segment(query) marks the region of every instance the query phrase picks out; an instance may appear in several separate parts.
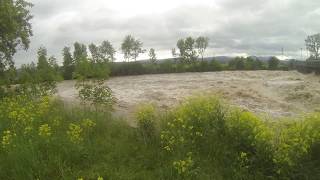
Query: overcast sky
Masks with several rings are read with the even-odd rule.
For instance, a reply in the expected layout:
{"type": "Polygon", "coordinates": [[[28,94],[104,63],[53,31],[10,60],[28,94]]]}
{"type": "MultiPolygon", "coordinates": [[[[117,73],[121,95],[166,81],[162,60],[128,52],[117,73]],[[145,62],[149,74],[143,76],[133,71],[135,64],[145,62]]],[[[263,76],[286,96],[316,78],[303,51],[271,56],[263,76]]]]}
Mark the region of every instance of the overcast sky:
{"type": "Polygon", "coordinates": [[[98,44],[104,40],[109,40],[117,50],[117,60],[121,62],[122,58],[119,47],[125,35],[130,34],[138,38],[143,42],[146,49],[155,48],[159,58],[171,57],[171,48],[175,47],[177,39],[189,36],[196,37],[202,35],[210,38],[209,48],[206,54],[207,56],[228,55],[281,55],[282,46],[286,56],[300,58],[300,49],[304,48],[304,39],[308,35],[320,32],[320,0],[80,0],[30,0],[35,6],[30,10],[34,16],[32,23],[34,35],[31,39],[30,49],[26,52],[19,52],[15,57],[17,66],[36,60],[36,51],[42,45],[47,47],[49,55],[55,55],[61,62],[61,51],[64,46],[71,46],[76,41],[87,44],[92,42],[98,44]]]}

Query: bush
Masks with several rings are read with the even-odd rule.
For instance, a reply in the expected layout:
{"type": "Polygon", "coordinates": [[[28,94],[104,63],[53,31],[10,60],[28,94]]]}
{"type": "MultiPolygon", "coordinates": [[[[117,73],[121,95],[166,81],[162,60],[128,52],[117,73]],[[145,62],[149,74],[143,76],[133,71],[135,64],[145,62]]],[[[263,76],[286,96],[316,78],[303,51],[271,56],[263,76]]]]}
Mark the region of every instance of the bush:
{"type": "Polygon", "coordinates": [[[136,113],[137,124],[139,133],[143,139],[146,145],[151,143],[156,139],[154,139],[156,135],[156,129],[155,124],[156,116],[154,107],[150,104],[145,104],[147,105],[141,105],[136,113]]]}
{"type": "Polygon", "coordinates": [[[104,85],[104,80],[95,80],[91,81],[83,81],[77,82],[76,87],[78,90],[78,95],[83,104],[90,103],[97,111],[97,108],[102,107],[107,108],[107,110],[111,110],[113,105],[114,104],[116,100],[112,93],[111,89],[108,86],[104,85]]]}
{"type": "Polygon", "coordinates": [[[269,59],[268,62],[268,66],[269,70],[277,70],[279,66],[280,62],[280,60],[276,57],[271,57],[270,61],[269,59]]]}
{"type": "Polygon", "coordinates": [[[194,158],[195,164],[199,164],[199,167],[193,167],[194,169],[199,168],[207,168],[209,164],[210,168],[220,169],[221,175],[227,178],[242,178],[246,177],[257,178],[266,177],[274,173],[273,159],[273,151],[271,143],[272,135],[270,131],[261,120],[247,112],[236,111],[232,112],[216,97],[204,97],[191,98],[178,109],[172,112],[171,116],[167,120],[161,135],[164,149],[171,153],[177,158],[184,158],[189,152],[199,156],[194,158]],[[201,167],[206,164],[202,162],[207,162],[206,167],[201,167]]]}
{"type": "Polygon", "coordinates": [[[236,179],[237,178],[264,179],[274,177],[276,172],[275,165],[273,161],[273,155],[274,149],[272,143],[273,134],[270,128],[268,128],[264,122],[255,116],[251,113],[247,112],[242,112],[238,110],[232,112],[229,118],[227,118],[227,124],[226,137],[223,139],[228,139],[229,147],[233,155],[229,155],[229,158],[234,159],[231,161],[235,162],[233,167],[235,171],[234,174],[236,179]],[[230,157],[235,156],[232,158],[230,157]]]}
{"type": "Polygon", "coordinates": [[[279,167],[278,173],[280,177],[285,177],[291,179],[318,179],[320,176],[320,159],[319,155],[320,151],[320,114],[318,113],[308,116],[304,121],[291,122],[280,131],[277,140],[277,148],[275,160],[279,167]]]}
{"type": "Polygon", "coordinates": [[[0,165],[1,170],[0,175],[1,179],[29,179],[44,178],[51,174],[58,178],[63,176],[63,171],[67,172],[77,165],[72,163],[83,163],[83,161],[78,161],[80,157],[85,155],[84,147],[84,143],[95,123],[90,120],[85,120],[91,122],[91,127],[80,123],[83,121],[80,119],[76,121],[68,119],[63,119],[53,101],[48,97],[43,97],[39,99],[31,99],[25,96],[17,96],[4,99],[0,106],[1,116],[0,114],[1,127],[0,125],[1,139],[0,156],[1,162],[7,162],[0,165]],[[72,125],[78,128],[71,128],[67,128],[72,125]]]}

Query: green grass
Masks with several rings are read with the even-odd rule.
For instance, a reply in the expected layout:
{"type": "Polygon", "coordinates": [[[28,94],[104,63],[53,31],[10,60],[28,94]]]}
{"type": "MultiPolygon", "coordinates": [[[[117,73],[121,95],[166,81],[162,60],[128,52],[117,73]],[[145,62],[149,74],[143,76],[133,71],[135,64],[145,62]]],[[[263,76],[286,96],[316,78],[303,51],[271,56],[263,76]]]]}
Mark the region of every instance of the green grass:
{"type": "Polygon", "coordinates": [[[319,157],[320,149],[320,114],[311,115],[302,120],[294,121],[280,121],[271,124],[263,121],[251,113],[230,107],[219,99],[213,96],[199,96],[191,98],[171,111],[159,113],[149,105],[142,106],[137,114],[138,127],[131,127],[123,120],[112,117],[108,111],[97,111],[82,107],[67,107],[61,102],[46,97],[39,99],[33,99],[21,96],[3,99],[0,104],[0,135],[1,139],[0,156],[0,179],[96,179],[100,177],[107,179],[201,179],[320,179],[320,161],[319,157]]]}

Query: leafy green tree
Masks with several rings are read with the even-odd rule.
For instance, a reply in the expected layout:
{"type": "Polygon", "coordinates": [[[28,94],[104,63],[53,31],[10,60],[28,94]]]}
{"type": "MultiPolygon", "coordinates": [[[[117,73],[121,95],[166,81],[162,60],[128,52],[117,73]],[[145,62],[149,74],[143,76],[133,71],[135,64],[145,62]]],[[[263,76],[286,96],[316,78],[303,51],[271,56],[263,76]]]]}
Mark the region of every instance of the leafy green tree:
{"type": "Polygon", "coordinates": [[[57,60],[55,56],[51,56],[48,58],[48,62],[51,67],[57,72],[55,73],[59,73],[59,66],[57,62],[57,60]]]}
{"type": "Polygon", "coordinates": [[[39,78],[37,72],[37,68],[36,66],[33,62],[29,64],[24,64],[20,67],[20,71],[18,76],[19,82],[20,84],[33,83],[39,82],[39,78]]]}
{"type": "Polygon", "coordinates": [[[185,57],[189,62],[193,62],[197,60],[198,56],[196,51],[195,48],[195,40],[191,37],[187,37],[185,41],[185,57]]]}
{"type": "Polygon", "coordinates": [[[316,34],[306,37],[308,38],[305,41],[307,50],[309,51],[311,55],[310,54],[310,59],[319,60],[320,56],[320,33],[316,34]]]}
{"type": "Polygon", "coordinates": [[[95,64],[96,68],[94,68],[95,72],[94,70],[94,77],[97,79],[103,79],[105,80],[109,78],[110,72],[110,67],[108,63],[104,62],[100,63],[95,64]]]}
{"type": "Polygon", "coordinates": [[[223,70],[222,64],[216,60],[214,59],[213,58],[209,64],[210,70],[213,71],[219,71],[223,70]]]}
{"type": "Polygon", "coordinates": [[[44,47],[40,47],[38,50],[37,54],[38,56],[37,69],[39,70],[44,69],[48,69],[49,65],[47,58],[47,49],[44,47]]]}
{"type": "Polygon", "coordinates": [[[197,38],[196,41],[195,47],[198,49],[198,54],[201,55],[201,58],[203,62],[203,56],[205,51],[209,44],[209,38],[201,36],[197,38]]]}
{"type": "Polygon", "coordinates": [[[79,62],[75,64],[75,70],[73,74],[73,78],[80,80],[85,80],[87,78],[91,78],[92,76],[92,66],[91,62],[89,62],[87,58],[82,58],[79,62]]]}
{"type": "Polygon", "coordinates": [[[177,47],[179,50],[179,54],[175,53],[175,50],[174,53],[178,56],[180,56],[180,58],[183,58],[185,53],[185,40],[183,39],[179,39],[177,42],[177,47]]]}
{"type": "Polygon", "coordinates": [[[112,62],[116,59],[115,58],[114,56],[116,51],[115,50],[112,45],[109,41],[103,41],[100,46],[97,46],[94,44],[93,43],[89,45],[89,49],[92,57],[93,62],[112,62]]]}
{"type": "Polygon", "coordinates": [[[92,60],[94,62],[100,62],[101,56],[100,52],[99,51],[99,47],[92,43],[88,46],[88,47],[91,54],[92,60]]]}
{"type": "Polygon", "coordinates": [[[229,68],[235,70],[244,70],[245,68],[245,58],[241,57],[237,57],[235,58],[228,63],[229,68]]]}
{"type": "Polygon", "coordinates": [[[124,55],[124,59],[127,61],[129,61],[131,58],[132,53],[135,41],[134,37],[130,35],[127,35],[124,39],[121,45],[121,50],[124,55]]]}
{"type": "Polygon", "coordinates": [[[195,41],[192,37],[188,37],[185,39],[179,39],[177,42],[177,46],[179,50],[180,54],[179,54],[182,60],[186,62],[195,62],[198,56],[196,51],[195,48],[195,41]]]}
{"type": "Polygon", "coordinates": [[[60,80],[59,74],[56,68],[58,66],[55,61],[55,58],[48,59],[47,56],[47,49],[44,47],[40,47],[37,52],[38,56],[37,69],[39,78],[41,82],[53,82],[59,80],[60,80]]]}
{"type": "Polygon", "coordinates": [[[101,55],[104,62],[111,62],[109,61],[113,62],[115,59],[115,55],[116,51],[112,45],[109,41],[103,41],[99,48],[99,51],[101,55]]]}
{"type": "Polygon", "coordinates": [[[280,65],[280,60],[276,57],[271,57],[271,58],[268,62],[268,67],[270,70],[274,70],[278,69],[279,63],[280,65]]]}
{"type": "Polygon", "coordinates": [[[74,44],[74,51],[73,56],[75,63],[75,64],[79,63],[79,62],[87,59],[87,49],[86,45],[76,42],[74,44]]]}
{"type": "Polygon", "coordinates": [[[140,40],[136,39],[135,39],[133,48],[132,55],[131,55],[135,61],[136,61],[136,60],[139,55],[140,54],[145,52],[146,50],[142,48],[143,44],[140,40]]]}
{"type": "Polygon", "coordinates": [[[157,59],[156,56],[155,50],[152,48],[149,50],[149,59],[151,63],[155,63],[157,59]]]}
{"type": "Polygon", "coordinates": [[[122,44],[121,43],[121,48],[123,55],[124,53],[124,58],[126,61],[130,61],[128,60],[132,59],[136,61],[136,60],[139,55],[140,54],[145,52],[145,51],[142,47],[143,43],[138,39],[136,39],[132,36],[131,35],[127,35],[124,40],[122,44]]]}
{"type": "Polygon", "coordinates": [[[261,60],[257,59],[253,61],[253,65],[252,66],[253,70],[259,70],[264,69],[264,64],[261,60]]]}
{"type": "Polygon", "coordinates": [[[0,77],[8,67],[12,69],[14,65],[12,58],[16,51],[19,46],[26,50],[29,46],[30,40],[30,36],[32,36],[32,33],[30,20],[32,17],[28,8],[32,7],[32,4],[26,1],[22,0],[1,0],[0,3],[0,77]]]}
{"type": "Polygon", "coordinates": [[[73,56],[75,64],[75,70],[73,76],[73,78],[78,79],[82,79],[90,78],[92,75],[92,70],[91,65],[88,59],[87,50],[87,49],[86,45],[76,42],[74,44],[74,49],[73,56]]]}
{"type": "Polygon", "coordinates": [[[74,61],[71,54],[70,49],[69,47],[64,47],[63,50],[62,54],[63,56],[63,76],[65,80],[69,80],[73,78],[72,77],[74,70],[75,66],[74,68],[74,61]]]}

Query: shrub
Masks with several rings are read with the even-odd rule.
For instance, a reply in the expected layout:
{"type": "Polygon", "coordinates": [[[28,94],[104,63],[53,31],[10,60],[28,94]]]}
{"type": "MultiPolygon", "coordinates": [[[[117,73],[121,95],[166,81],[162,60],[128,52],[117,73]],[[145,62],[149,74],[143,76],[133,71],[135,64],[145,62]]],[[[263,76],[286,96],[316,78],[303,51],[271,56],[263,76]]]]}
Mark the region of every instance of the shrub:
{"type": "Polygon", "coordinates": [[[204,96],[190,99],[180,107],[172,112],[168,118],[161,133],[161,137],[163,144],[163,149],[172,154],[176,158],[184,159],[187,153],[191,153],[195,154],[194,161],[199,167],[193,166],[194,170],[198,168],[209,168],[204,166],[208,162],[209,167],[219,169],[222,174],[225,178],[238,178],[251,177],[252,179],[259,178],[265,178],[273,175],[275,171],[273,161],[273,147],[271,143],[272,137],[272,133],[261,120],[249,113],[230,109],[222,103],[218,98],[210,96],[204,96]]]}
{"type": "Polygon", "coordinates": [[[235,177],[250,177],[253,179],[263,179],[267,178],[274,177],[275,173],[275,165],[273,161],[273,153],[274,149],[272,143],[273,134],[270,128],[268,128],[264,122],[255,116],[251,113],[247,112],[242,112],[238,110],[232,112],[227,120],[227,130],[226,135],[224,139],[228,140],[230,151],[231,149],[233,155],[229,155],[229,158],[233,159],[235,172],[235,177]],[[234,156],[233,158],[230,156],[234,156]]]}
{"type": "Polygon", "coordinates": [[[272,58],[268,60],[268,66],[269,70],[277,70],[280,63],[280,60],[276,57],[270,57],[272,58]]]}
{"type": "MultiPolygon", "coordinates": [[[[81,110],[72,115],[72,111],[65,111],[65,107],[59,103],[46,96],[39,98],[32,98],[25,96],[16,96],[12,97],[7,97],[2,100],[0,104],[0,162],[0,179],[75,179],[81,169],[85,170],[89,167],[85,164],[92,163],[91,159],[97,158],[95,152],[91,152],[92,141],[97,142],[97,138],[91,139],[97,129],[97,121],[92,120],[87,112],[81,115],[81,110]],[[70,114],[65,117],[65,113],[70,114]],[[71,114],[72,118],[68,118],[71,114]]],[[[95,149],[99,149],[100,144],[95,145],[95,149]]]]}
{"type": "Polygon", "coordinates": [[[292,122],[287,126],[280,131],[280,134],[277,139],[277,148],[275,160],[279,167],[278,173],[280,177],[285,177],[291,179],[317,179],[320,175],[320,160],[319,156],[320,150],[320,114],[316,113],[307,117],[305,120],[301,121],[292,122]]]}
{"type": "Polygon", "coordinates": [[[192,168],[188,168],[188,171],[183,174],[179,174],[184,177],[188,174],[189,178],[195,178],[198,168],[195,164],[201,164],[202,158],[202,154],[207,160],[210,155],[211,151],[207,151],[211,147],[215,147],[220,143],[209,138],[218,139],[221,134],[223,134],[225,124],[224,119],[224,111],[219,99],[215,97],[204,97],[190,98],[186,102],[176,109],[168,116],[161,133],[161,138],[164,149],[174,157],[174,162],[183,160],[187,158],[189,154],[193,154],[198,155],[198,157],[193,157],[194,166],[193,164],[192,168]],[[209,141],[215,144],[208,144],[209,141]]]}
{"type": "Polygon", "coordinates": [[[144,104],[146,105],[142,105],[138,110],[136,114],[137,124],[139,133],[143,139],[145,143],[145,144],[152,143],[153,140],[156,135],[156,131],[155,122],[156,118],[155,111],[154,107],[150,104],[144,104]]]}
{"type": "Polygon", "coordinates": [[[83,104],[84,103],[89,103],[94,106],[97,111],[98,106],[102,106],[107,108],[107,110],[111,110],[113,105],[114,104],[116,100],[112,93],[111,89],[108,86],[104,85],[104,80],[95,80],[93,81],[83,81],[77,82],[76,87],[78,90],[78,95],[83,104]]]}

